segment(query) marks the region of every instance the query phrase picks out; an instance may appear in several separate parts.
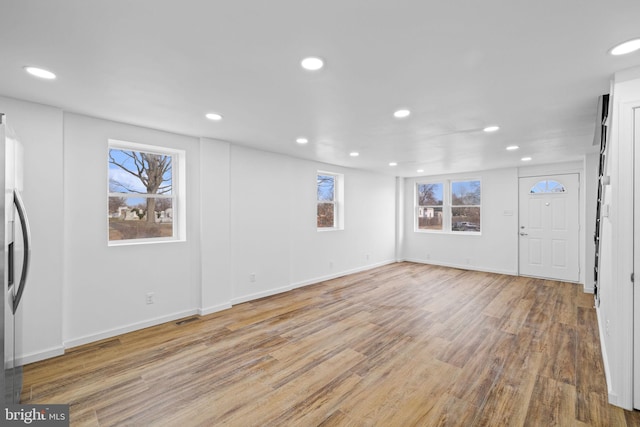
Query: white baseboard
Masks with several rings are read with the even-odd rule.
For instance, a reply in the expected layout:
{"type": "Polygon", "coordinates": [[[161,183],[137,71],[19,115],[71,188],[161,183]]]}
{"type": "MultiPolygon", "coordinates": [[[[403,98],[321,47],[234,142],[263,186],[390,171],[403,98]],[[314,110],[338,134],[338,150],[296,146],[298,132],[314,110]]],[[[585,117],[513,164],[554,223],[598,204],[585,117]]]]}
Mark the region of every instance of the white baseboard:
{"type": "Polygon", "coordinates": [[[381,262],[360,267],[328,275],[315,278],[294,283],[291,286],[292,289],[298,288],[314,284],[344,276],[361,272],[369,270],[397,262],[398,261],[392,260],[387,260],[381,262]]]}
{"type": "Polygon", "coordinates": [[[396,262],[394,259],[385,261],[339,272],[302,281],[293,283],[288,286],[267,290],[265,291],[238,297],[231,300],[231,304],[233,305],[285,292],[298,288],[314,284],[333,279],[347,275],[369,270],[396,262]]]}
{"type": "Polygon", "coordinates": [[[242,296],[235,298],[231,299],[231,304],[234,305],[249,301],[258,299],[277,294],[291,290],[293,288],[290,286],[286,286],[284,287],[276,288],[256,293],[242,296]]]}
{"type": "Polygon", "coordinates": [[[198,309],[191,309],[143,321],[104,331],[99,333],[87,335],[69,340],[64,342],[64,348],[67,349],[123,334],[168,322],[196,314],[198,314],[198,309]]]}
{"type": "Polygon", "coordinates": [[[65,347],[61,346],[57,346],[59,347],[54,347],[33,353],[17,356],[15,360],[16,365],[24,365],[59,356],[64,354],[65,347]]]}
{"type": "Polygon", "coordinates": [[[32,355],[28,355],[22,358],[27,363],[45,359],[63,354],[65,349],[71,348],[105,339],[130,332],[172,321],[196,314],[201,315],[206,315],[228,309],[234,305],[285,292],[297,288],[368,270],[397,262],[396,260],[387,260],[384,261],[332,274],[298,282],[291,285],[233,298],[230,302],[204,308],[191,309],[119,327],[97,333],[71,339],[65,341],[63,347],[36,353],[32,355]]]}
{"type": "Polygon", "coordinates": [[[202,316],[215,313],[221,311],[231,308],[232,306],[231,302],[227,303],[218,305],[205,308],[199,308],[198,310],[198,314],[202,316]]]}
{"type": "Polygon", "coordinates": [[[402,261],[411,262],[448,267],[466,270],[485,272],[492,273],[508,275],[517,276],[519,272],[515,271],[487,268],[482,267],[473,265],[462,265],[451,263],[437,261],[412,258],[406,258],[402,261]]]}

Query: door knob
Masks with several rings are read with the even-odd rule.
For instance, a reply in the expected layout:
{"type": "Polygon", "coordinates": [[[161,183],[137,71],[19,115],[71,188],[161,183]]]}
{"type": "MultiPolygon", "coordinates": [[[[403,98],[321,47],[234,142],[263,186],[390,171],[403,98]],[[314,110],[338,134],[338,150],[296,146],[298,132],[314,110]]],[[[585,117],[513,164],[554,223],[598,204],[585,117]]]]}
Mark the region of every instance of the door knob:
{"type": "Polygon", "coordinates": [[[520,232],[519,234],[522,236],[527,236],[528,234],[529,233],[520,232]]]}

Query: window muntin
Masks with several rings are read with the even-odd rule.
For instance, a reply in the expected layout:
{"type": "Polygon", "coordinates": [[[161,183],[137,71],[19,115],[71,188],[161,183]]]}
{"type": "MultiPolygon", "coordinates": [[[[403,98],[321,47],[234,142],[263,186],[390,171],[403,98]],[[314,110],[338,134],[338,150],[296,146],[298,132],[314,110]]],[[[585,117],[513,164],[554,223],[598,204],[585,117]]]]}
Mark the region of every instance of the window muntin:
{"type": "Polygon", "coordinates": [[[480,234],[481,228],[481,181],[477,180],[444,180],[436,182],[424,182],[416,183],[416,231],[458,233],[463,232],[467,233],[480,234]]]}
{"type": "Polygon", "coordinates": [[[110,140],[108,151],[108,238],[109,244],[137,243],[160,241],[178,240],[180,235],[176,220],[179,206],[178,199],[178,165],[184,162],[184,153],[178,150],[170,150],[160,147],[110,140]]]}
{"type": "Polygon", "coordinates": [[[567,191],[564,185],[557,181],[553,180],[541,180],[531,187],[530,194],[551,193],[562,193],[567,191]]]}
{"type": "Polygon", "coordinates": [[[418,223],[418,229],[425,230],[437,230],[441,231],[443,228],[443,183],[419,183],[417,186],[417,201],[418,209],[417,213],[418,223]]]}
{"type": "Polygon", "coordinates": [[[480,232],[481,216],[481,186],[479,180],[471,180],[469,181],[455,181],[451,182],[451,231],[456,232],[480,232]]]}
{"type": "Polygon", "coordinates": [[[336,192],[337,188],[336,183],[337,178],[335,175],[324,173],[317,173],[317,229],[327,229],[336,228],[337,213],[336,192]]]}

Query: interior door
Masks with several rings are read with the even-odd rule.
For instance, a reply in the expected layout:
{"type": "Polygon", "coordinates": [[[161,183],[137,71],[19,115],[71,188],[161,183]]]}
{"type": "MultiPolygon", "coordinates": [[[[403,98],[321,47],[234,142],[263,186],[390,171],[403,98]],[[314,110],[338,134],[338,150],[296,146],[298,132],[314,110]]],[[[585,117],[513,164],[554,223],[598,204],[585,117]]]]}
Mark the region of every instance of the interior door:
{"type": "Polygon", "coordinates": [[[563,174],[519,178],[519,271],[521,275],[576,282],[579,280],[579,174],[563,174]]]}

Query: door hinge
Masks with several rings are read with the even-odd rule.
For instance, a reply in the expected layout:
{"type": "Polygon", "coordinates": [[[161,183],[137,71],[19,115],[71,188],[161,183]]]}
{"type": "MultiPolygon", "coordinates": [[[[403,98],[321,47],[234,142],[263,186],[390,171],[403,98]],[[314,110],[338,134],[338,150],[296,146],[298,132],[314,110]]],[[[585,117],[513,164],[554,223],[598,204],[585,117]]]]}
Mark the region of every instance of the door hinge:
{"type": "Polygon", "coordinates": [[[632,271],[630,278],[632,283],[634,283],[634,274],[632,271]]]}

